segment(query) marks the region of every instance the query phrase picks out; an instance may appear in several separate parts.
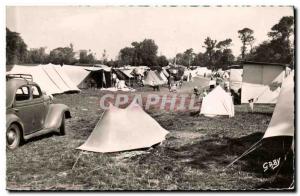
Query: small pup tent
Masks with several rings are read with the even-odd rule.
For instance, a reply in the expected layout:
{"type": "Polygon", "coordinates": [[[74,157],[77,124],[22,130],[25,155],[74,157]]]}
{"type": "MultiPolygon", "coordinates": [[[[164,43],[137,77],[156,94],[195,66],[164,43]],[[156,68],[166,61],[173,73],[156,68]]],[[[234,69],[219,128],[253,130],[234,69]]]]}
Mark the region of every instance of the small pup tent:
{"type": "Polygon", "coordinates": [[[168,131],[163,128],[149,115],[137,104],[133,103],[126,108],[122,109],[110,105],[109,109],[105,111],[102,117],[99,121],[91,134],[84,144],[78,148],[82,150],[106,153],[107,152],[113,152],[130,150],[143,148],[150,147],[154,145],[163,141],[168,133],[168,131]]]}
{"type": "Polygon", "coordinates": [[[276,103],[278,98],[282,82],[286,74],[286,65],[280,64],[271,63],[249,62],[244,62],[243,67],[242,93],[241,98],[241,103],[248,103],[249,99],[254,99],[255,103],[274,104],[276,103]]]}
{"type": "Polygon", "coordinates": [[[144,82],[144,85],[154,86],[158,85],[162,85],[166,83],[157,75],[155,71],[150,70],[147,74],[144,82]]]}
{"type": "Polygon", "coordinates": [[[204,97],[202,102],[200,115],[201,114],[202,114],[209,117],[213,117],[219,115],[228,115],[229,117],[233,117],[234,115],[234,107],[232,99],[232,97],[219,86],[218,86],[212,90],[208,95],[204,97]]]}

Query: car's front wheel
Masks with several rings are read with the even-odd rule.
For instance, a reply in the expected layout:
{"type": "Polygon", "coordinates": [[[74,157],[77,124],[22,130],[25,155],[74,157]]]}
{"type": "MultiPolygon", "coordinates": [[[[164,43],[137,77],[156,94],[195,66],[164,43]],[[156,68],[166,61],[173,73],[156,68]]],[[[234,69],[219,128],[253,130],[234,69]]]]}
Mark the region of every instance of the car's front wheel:
{"type": "Polygon", "coordinates": [[[15,124],[11,124],[7,130],[6,137],[7,142],[6,142],[7,144],[7,148],[12,150],[17,148],[20,144],[21,138],[21,132],[19,127],[15,124]]]}

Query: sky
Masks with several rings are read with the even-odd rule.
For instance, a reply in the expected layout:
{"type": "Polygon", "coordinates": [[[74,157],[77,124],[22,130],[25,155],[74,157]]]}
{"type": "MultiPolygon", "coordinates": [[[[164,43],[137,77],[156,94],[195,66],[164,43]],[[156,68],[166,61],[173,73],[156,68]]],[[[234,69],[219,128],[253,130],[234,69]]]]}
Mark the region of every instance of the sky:
{"type": "Polygon", "coordinates": [[[23,39],[29,48],[47,47],[48,51],[58,47],[68,46],[72,42],[75,50],[90,49],[95,52],[99,60],[105,48],[108,59],[116,59],[120,49],[130,45],[134,41],[142,41],[145,39],[153,39],[158,46],[158,55],[164,55],[168,58],[174,57],[176,53],[183,52],[187,49],[193,48],[194,52],[204,52],[203,44],[204,40],[207,36],[219,41],[230,38],[234,41],[231,47],[235,56],[240,55],[241,42],[238,36],[237,31],[245,27],[251,28],[254,32],[255,41],[254,45],[258,45],[263,41],[268,39],[267,34],[273,25],[277,23],[284,16],[293,16],[293,7],[173,7],[136,7],[80,6],[27,6],[9,7],[6,7],[6,26],[11,30],[20,33],[23,39]]]}

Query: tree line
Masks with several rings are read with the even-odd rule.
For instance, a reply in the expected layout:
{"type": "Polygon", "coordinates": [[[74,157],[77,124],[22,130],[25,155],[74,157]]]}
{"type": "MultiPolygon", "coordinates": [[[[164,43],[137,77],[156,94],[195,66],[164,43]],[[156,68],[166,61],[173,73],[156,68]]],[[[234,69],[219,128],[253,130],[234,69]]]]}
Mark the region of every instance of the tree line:
{"type": "Polygon", "coordinates": [[[132,42],[130,46],[125,47],[120,50],[117,59],[108,60],[106,50],[104,50],[100,59],[96,59],[96,54],[89,50],[80,50],[77,56],[72,44],[65,47],[59,47],[54,49],[47,53],[45,47],[35,48],[28,49],[26,44],[18,32],[13,32],[6,28],[6,64],[44,64],[48,63],[59,64],[92,64],[99,63],[114,67],[128,65],[136,66],[143,65],[151,67],[162,67],[170,64],[179,64],[187,67],[196,66],[208,67],[212,69],[224,68],[242,61],[251,61],[281,63],[294,65],[294,44],[290,41],[294,33],[294,18],[291,16],[286,16],[281,18],[279,22],[273,26],[268,34],[268,40],[264,41],[258,45],[254,47],[255,37],[255,31],[246,27],[237,32],[238,36],[242,44],[240,56],[235,57],[232,52],[232,38],[218,41],[208,36],[204,41],[202,47],[206,50],[203,52],[195,53],[192,48],[187,49],[181,53],[177,53],[174,58],[168,59],[163,55],[158,55],[158,47],[154,40],[150,39],[145,39],[139,42],[132,42]]]}

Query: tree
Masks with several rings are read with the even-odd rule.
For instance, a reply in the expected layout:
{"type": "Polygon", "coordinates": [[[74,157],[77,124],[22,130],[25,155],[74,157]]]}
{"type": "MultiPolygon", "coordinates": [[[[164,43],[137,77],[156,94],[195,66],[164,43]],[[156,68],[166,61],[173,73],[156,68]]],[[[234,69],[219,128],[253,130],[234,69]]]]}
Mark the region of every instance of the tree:
{"type": "Polygon", "coordinates": [[[278,40],[289,41],[290,36],[294,33],[294,17],[292,16],[285,16],[280,19],[279,23],[274,25],[271,29],[271,32],[268,33],[268,36],[272,38],[274,40],[278,40]]]}
{"type": "Polygon", "coordinates": [[[86,64],[91,64],[95,63],[96,59],[90,49],[89,51],[86,50],[80,50],[79,57],[79,63],[86,64]]]}
{"type": "Polygon", "coordinates": [[[216,46],[217,50],[214,55],[215,63],[215,68],[221,68],[226,69],[227,67],[228,66],[232,64],[234,60],[234,55],[232,54],[232,50],[228,48],[232,45],[231,44],[232,40],[230,39],[226,39],[222,41],[219,41],[216,46]]]}
{"type": "Polygon", "coordinates": [[[167,66],[169,63],[169,62],[166,57],[162,55],[163,56],[159,56],[157,59],[157,64],[161,67],[167,66]]]}
{"type": "Polygon", "coordinates": [[[56,64],[73,64],[77,61],[76,60],[74,57],[75,53],[73,51],[73,46],[74,45],[70,44],[70,47],[59,47],[50,51],[49,60],[51,63],[56,64]]]}
{"type": "Polygon", "coordinates": [[[119,64],[123,65],[127,65],[129,64],[135,66],[141,65],[145,65],[150,67],[155,66],[157,66],[157,53],[158,47],[152,39],[146,39],[141,42],[132,42],[132,47],[126,47],[120,50],[119,55],[119,64]]]}
{"type": "Polygon", "coordinates": [[[27,55],[27,46],[25,42],[23,40],[19,33],[10,31],[7,27],[6,30],[6,63],[7,65],[14,64],[20,64],[25,62],[27,55]]]}
{"type": "Polygon", "coordinates": [[[120,63],[122,65],[132,65],[133,63],[133,59],[135,55],[135,49],[130,47],[126,47],[122,49],[121,49],[119,53],[120,63]]]}
{"type": "Polygon", "coordinates": [[[107,56],[106,51],[104,48],[102,55],[101,63],[103,64],[107,64],[107,56]]]}
{"type": "Polygon", "coordinates": [[[46,47],[41,47],[39,48],[35,48],[31,49],[27,52],[27,56],[26,63],[43,64],[49,63],[49,54],[47,54],[45,50],[46,50],[46,47]]]}
{"type": "Polygon", "coordinates": [[[246,59],[245,58],[245,55],[247,51],[247,47],[250,46],[251,50],[250,48],[250,54],[252,51],[252,46],[254,41],[254,37],[253,35],[254,31],[252,29],[248,28],[244,28],[238,31],[239,37],[240,38],[242,42],[241,53],[242,60],[246,59]]]}
{"type": "Polygon", "coordinates": [[[213,67],[215,63],[213,59],[213,58],[215,51],[217,40],[213,40],[209,37],[207,37],[204,42],[204,46],[202,46],[206,49],[205,54],[208,58],[209,67],[213,67]]]}
{"type": "Polygon", "coordinates": [[[294,20],[292,16],[288,16],[281,18],[279,22],[272,27],[270,33],[269,31],[268,36],[272,39],[268,41],[265,41],[256,47],[255,48],[253,54],[249,56],[249,59],[256,61],[270,62],[279,63],[289,64],[293,65],[294,63],[293,46],[290,39],[291,39],[294,32],[294,24],[293,20],[294,20]]]}
{"type": "Polygon", "coordinates": [[[203,53],[199,52],[201,53],[196,54],[192,64],[195,66],[206,67],[209,62],[208,62],[209,60],[207,55],[203,53]]]}
{"type": "Polygon", "coordinates": [[[229,48],[232,44],[232,39],[226,39],[222,41],[219,41],[217,45],[216,44],[216,48],[220,49],[222,51],[229,48]]]}
{"type": "Polygon", "coordinates": [[[193,51],[193,49],[191,48],[189,49],[187,49],[184,53],[180,53],[176,54],[176,64],[178,64],[188,67],[192,65],[193,65],[194,59],[196,55],[193,51]]]}
{"type": "Polygon", "coordinates": [[[155,43],[154,40],[150,39],[144,39],[140,44],[139,48],[138,53],[142,61],[142,64],[150,67],[155,66],[157,66],[157,53],[158,47],[155,43]]]}

